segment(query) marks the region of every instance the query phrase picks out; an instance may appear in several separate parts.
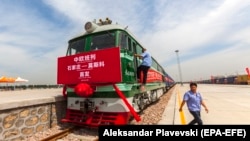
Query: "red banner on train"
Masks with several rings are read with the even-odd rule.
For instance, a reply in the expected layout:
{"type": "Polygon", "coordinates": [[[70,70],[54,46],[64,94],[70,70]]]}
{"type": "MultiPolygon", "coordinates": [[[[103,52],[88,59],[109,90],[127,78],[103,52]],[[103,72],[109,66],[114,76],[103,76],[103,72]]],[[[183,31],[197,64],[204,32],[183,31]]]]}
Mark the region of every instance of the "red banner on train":
{"type": "Polygon", "coordinates": [[[149,69],[147,76],[147,82],[162,81],[163,81],[163,79],[162,75],[158,72],[152,69],[149,69]]]}
{"type": "Polygon", "coordinates": [[[103,50],[97,50],[84,53],[82,53],[70,56],[60,57],[58,58],[57,79],[57,84],[76,84],[81,82],[94,83],[115,83],[120,82],[122,81],[121,74],[120,52],[119,48],[117,47],[107,49],[103,50]]]}

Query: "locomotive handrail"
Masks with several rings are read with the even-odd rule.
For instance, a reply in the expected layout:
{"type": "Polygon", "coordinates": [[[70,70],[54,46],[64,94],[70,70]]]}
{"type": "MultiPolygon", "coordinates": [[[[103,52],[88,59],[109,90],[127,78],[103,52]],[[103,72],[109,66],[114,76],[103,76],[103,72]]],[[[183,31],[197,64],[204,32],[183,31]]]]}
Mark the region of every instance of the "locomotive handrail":
{"type": "Polygon", "coordinates": [[[135,111],[133,107],[132,107],[130,103],[129,105],[129,103],[124,95],[119,89],[116,85],[117,84],[113,84],[113,86],[115,90],[120,97],[126,105],[130,111],[131,113],[134,117],[137,122],[141,121],[140,117],[139,116],[135,111]]]}

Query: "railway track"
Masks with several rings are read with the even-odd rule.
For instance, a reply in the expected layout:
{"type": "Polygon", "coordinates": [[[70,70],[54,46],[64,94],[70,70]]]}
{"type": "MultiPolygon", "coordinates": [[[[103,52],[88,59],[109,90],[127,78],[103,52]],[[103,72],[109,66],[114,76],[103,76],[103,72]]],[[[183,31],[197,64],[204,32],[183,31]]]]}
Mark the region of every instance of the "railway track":
{"type": "Polygon", "coordinates": [[[41,140],[42,141],[55,141],[59,139],[63,139],[62,138],[67,136],[69,134],[73,132],[76,128],[75,126],[71,127],[70,127],[62,131],[47,137],[41,140]]]}
{"type": "MultiPolygon", "coordinates": [[[[76,126],[70,127],[59,132],[45,138],[39,141],[56,141],[60,139],[62,139],[67,136],[74,131],[79,129],[79,127],[76,126]]],[[[98,137],[97,139],[92,140],[94,141],[98,141],[98,137]]]]}

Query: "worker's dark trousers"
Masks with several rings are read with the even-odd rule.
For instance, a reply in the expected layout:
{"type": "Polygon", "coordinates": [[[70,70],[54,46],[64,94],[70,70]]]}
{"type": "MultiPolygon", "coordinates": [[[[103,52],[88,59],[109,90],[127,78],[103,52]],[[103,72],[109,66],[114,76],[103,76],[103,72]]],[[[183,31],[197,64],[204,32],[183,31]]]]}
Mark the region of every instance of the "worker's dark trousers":
{"type": "Polygon", "coordinates": [[[137,78],[140,79],[142,78],[140,78],[141,76],[141,72],[143,72],[143,75],[142,84],[146,85],[144,84],[146,84],[147,76],[148,71],[150,67],[148,66],[140,65],[137,69],[137,78]]]}
{"type": "Polygon", "coordinates": [[[188,111],[193,115],[194,119],[191,121],[190,122],[188,125],[193,125],[197,123],[199,125],[203,125],[203,123],[201,119],[200,111],[188,111]]]}

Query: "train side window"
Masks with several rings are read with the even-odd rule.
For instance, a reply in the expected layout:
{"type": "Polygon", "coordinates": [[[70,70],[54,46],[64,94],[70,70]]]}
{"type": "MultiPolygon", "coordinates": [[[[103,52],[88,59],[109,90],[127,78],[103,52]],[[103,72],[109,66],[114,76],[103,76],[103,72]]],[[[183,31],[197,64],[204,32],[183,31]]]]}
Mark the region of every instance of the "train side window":
{"type": "Polygon", "coordinates": [[[157,64],[155,60],[153,58],[152,60],[152,64],[153,68],[157,69],[157,64]]]}
{"type": "Polygon", "coordinates": [[[163,70],[159,64],[158,66],[158,71],[162,73],[163,73],[163,70]]]}
{"type": "Polygon", "coordinates": [[[136,53],[138,54],[142,54],[142,47],[138,45],[136,47],[136,53]]]}
{"type": "Polygon", "coordinates": [[[133,43],[133,53],[137,53],[136,47],[136,43],[134,41],[133,43]]]}
{"type": "Polygon", "coordinates": [[[129,49],[128,40],[128,36],[126,34],[122,33],[120,35],[120,44],[121,48],[125,49],[129,49]]]}
{"type": "Polygon", "coordinates": [[[161,69],[159,64],[157,62],[157,69],[160,73],[161,71],[161,69]]]}
{"type": "Polygon", "coordinates": [[[131,39],[129,37],[128,39],[128,49],[132,52],[133,52],[131,39]]]}

